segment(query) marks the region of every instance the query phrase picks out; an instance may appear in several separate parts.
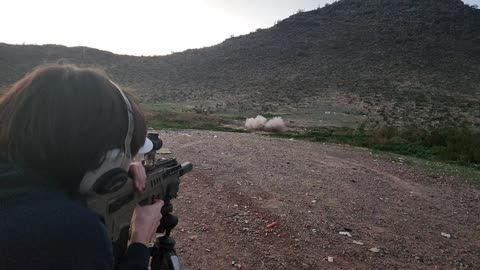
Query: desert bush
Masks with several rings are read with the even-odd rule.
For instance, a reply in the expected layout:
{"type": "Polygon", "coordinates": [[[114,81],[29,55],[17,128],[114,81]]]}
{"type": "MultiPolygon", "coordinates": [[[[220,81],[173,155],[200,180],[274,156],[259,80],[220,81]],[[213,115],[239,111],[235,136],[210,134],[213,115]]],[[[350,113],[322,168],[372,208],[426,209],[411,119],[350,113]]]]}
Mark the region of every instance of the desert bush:
{"type": "Polygon", "coordinates": [[[447,126],[439,126],[434,128],[425,138],[425,144],[437,148],[437,155],[446,160],[452,160],[464,163],[473,163],[480,164],[480,134],[475,134],[472,130],[465,126],[451,125],[447,126]]]}
{"type": "Polygon", "coordinates": [[[400,128],[389,126],[385,126],[374,132],[375,134],[373,143],[383,145],[382,147],[392,147],[400,151],[394,151],[404,154],[407,152],[418,156],[425,157],[429,155],[444,160],[454,161],[462,163],[469,163],[480,164],[480,136],[467,126],[454,123],[441,123],[429,128],[425,128],[416,126],[411,126],[400,128]]]}

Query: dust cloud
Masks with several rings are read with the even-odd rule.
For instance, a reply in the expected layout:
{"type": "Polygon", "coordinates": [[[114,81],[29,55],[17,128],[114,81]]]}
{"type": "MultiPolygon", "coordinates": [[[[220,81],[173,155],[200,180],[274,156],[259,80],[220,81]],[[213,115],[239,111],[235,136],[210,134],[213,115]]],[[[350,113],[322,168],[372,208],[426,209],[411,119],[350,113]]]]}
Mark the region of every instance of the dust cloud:
{"type": "Polygon", "coordinates": [[[259,115],[255,118],[250,118],[246,119],[245,126],[248,130],[254,130],[261,131],[263,130],[269,132],[282,132],[286,130],[286,126],[282,118],[280,117],[275,117],[267,121],[268,120],[264,117],[260,115],[259,115]]]}
{"type": "Polygon", "coordinates": [[[286,130],[286,126],[282,118],[280,117],[275,117],[271,119],[265,124],[264,130],[270,132],[282,132],[286,130]]]}
{"type": "Polygon", "coordinates": [[[263,130],[267,121],[268,120],[264,117],[260,115],[259,115],[255,118],[249,118],[246,120],[245,127],[249,130],[263,130]]]}

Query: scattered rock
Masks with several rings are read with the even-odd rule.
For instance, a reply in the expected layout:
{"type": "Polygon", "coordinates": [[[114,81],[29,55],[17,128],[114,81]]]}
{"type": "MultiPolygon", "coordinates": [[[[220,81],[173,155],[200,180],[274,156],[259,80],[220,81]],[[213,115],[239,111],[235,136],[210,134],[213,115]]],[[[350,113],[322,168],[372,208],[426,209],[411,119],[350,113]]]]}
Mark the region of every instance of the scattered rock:
{"type": "Polygon", "coordinates": [[[442,231],[441,236],[442,236],[448,239],[452,238],[451,237],[451,235],[443,232],[442,231]]]}
{"type": "Polygon", "coordinates": [[[302,262],[302,265],[303,269],[309,269],[312,267],[310,265],[302,262]]]}
{"type": "Polygon", "coordinates": [[[195,236],[191,236],[188,238],[192,241],[195,241],[193,240],[197,239],[198,236],[194,235],[195,236]]]}
{"type": "Polygon", "coordinates": [[[267,225],[266,226],[267,229],[271,229],[277,225],[277,222],[273,222],[267,225]]]}
{"type": "Polygon", "coordinates": [[[334,258],[330,256],[329,255],[327,259],[329,261],[327,262],[333,263],[334,262],[334,258]]]}
{"type": "Polygon", "coordinates": [[[236,261],[232,261],[231,264],[232,266],[238,269],[241,269],[242,265],[236,261]]]}
{"type": "MultiPolygon", "coordinates": [[[[255,250],[244,264],[242,255],[241,270],[259,267],[265,262],[265,268],[282,269],[281,263],[287,261],[291,268],[295,262],[284,258],[277,250],[286,244],[290,250],[297,250],[304,253],[300,262],[296,262],[296,269],[307,269],[336,268],[352,269],[360,263],[369,268],[388,269],[390,264],[407,265],[413,268],[431,265],[430,269],[451,257],[451,268],[459,267],[460,262],[465,263],[465,257],[472,266],[477,265],[478,258],[468,256],[472,251],[474,239],[462,239],[461,254],[450,254],[451,246],[459,237],[452,220],[465,220],[473,233],[480,232],[480,221],[463,216],[465,211],[474,213],[476,205],[470,206],[478,197],[475,193],[465,189],[463,185],[456,185],[465,203],[458,203],[459,208],[449,207],[457,198],[443,181],[438,185],[430,186],[432,193],[423,194],[429,199],[432,195],[436,204],[425,203],[421,200],[412,200],[408,189],[405,196],[395,196],[398,187],[394,184],[392,193],[389,186],[380,185],[375,187],[376,194],[384,194],[379,196],[357,196],[346,202],[335,197],[335,189],[343,192],[341,184],[350,183],[353,172],[358,172],[357,184],[361,188],[369,187],[378,175],[361,167],[356,171],[346,171],[341,182],[332,182],[332,186],[327,187],[316,182],[303,186],[290,182],[281,183],[280,178],[288,167],[282,159],[291,157],[277,152],[270,153],[281,158],[274,164],[281,173],[264,172],[264,166],[259,166],[258,171],[253,171],[251,179],[250,170],[229,167],[219,170],[220,175],[213,177],[200,170],[188,181],[183,181],[183,188],[179,203],[186,205],[187,211],[183,213],[182,225],[186,228],[179,228],[179,236],[187,241],[182,243],[184,257],[211,258],[222,256],[227,260],[223,262],[227,269],[236,270],[234,266],[228,267],[228,259],[232,260],[231,255],[242,249],[242,243],[251,243],[250,249],[255,250]],[[443,229],[432,230],[434,237],[427,241],[428,235],[418,234],[418,228],[410,224],[431,224],[429,218],[442,211],[450,215],[454,210],[459,212],[454,219],[446,219],[443,229]],[[372,206],[378,204],[385,208],[385,219],[380,222],[359,218],[357,214],[365,211],[365,215],[376,214],[375,209],[366,207],[361,202],[366,202],[372,206]],[[206,235],[211,239],[211,251],[192,253],[195,248],[200,249],[206,235]],[[401,214],[420,206],[426,215],[401,214]],[[213,198],[224,193],[224,201],[209,201],[206,197],[209,191],[213,198]],[[208,221],[212,228],[208,233],[201,230],[201,224],[208,221]],[[265,226],[279,219],[279,223],[271,231],[265,230],[265,226]],[[385,226],[397,226],[403,233],[385,230],[385,226]],[[278,209],[272,207],[279,197],[285,200],[278,209]],[[254,184],[259,188],[252,188],[247,184],[247,180],[253,181],[258,176],[258,181],[254,184]],[[409,245],[402,246],[402,237],[410,235],[409,245]],[[192,203],[200,203],[199,207],[193,208],[185,202],[191,198],[192,203]],[[320,207],[320,203],[331,198],[335,198],[335,204],[331,202],[320,207]],[[339,234],[345,238],[335,236],[334,232],[349,232],[351,236],[339,234]],[[440,250],[429,250],[429,245],[440,246],[440,250]],[[438,234],[439,230],[450,235],[450,239],[438,234]],[[316,259],[310,263],[302,261],[308,257],[316,259]],[[341,213],[334,211],[339,206],[346,211],[341,213]],[[366,236],[385,239],[378,242],[366,236]],[[389,218],[399,218],[388,225],[389,218]],[[279,256],[273,259],[265,259],[266,256],[279,256]],[[242,187],[235,184],[241,178],[242,187]],[[279,215],[284,212],[289,214],[284,218],[279,215]],[[250,204],[249,209],[244,209],[244,204],[250,204]],[[328,256],[333,257],[333,262],[328,262],[328,256]],[[241,197],[237,195],[241,191],[245,196],[241,197]],[[202,194],[202,199],[197,199],[198,194],[202,194]],[[407,225],[402,221],[408,217],[407,225]],[[283,236],[276,238],[280,231],[283,236]],[[340,253],[342,258],[335,259],[340,253]],[[298,217],[305,217],[299,222],[298,217]],[[192,225],[195,220],[199,225],[192,225]],[[193,215],[188,214],[194,209],[193,215]],[[291,230],[285,230],[287,225],[291,230]],[[385,255],[389,250],[391,255],[385,255]],[[247,219],[249,224],[243,223],[247,219]]],[[[365,161],[367,166],[380,170],[385,162],[375,165],[363,151],[361,156],[365,161]]],[[[243,144],[237,148],[228,147],[215,149],[211,152],[244,151],[243,144]]],[[[319,172],[330,163],[341,161],[326,159],[315,167],[319,172]]],[[[208,260],[199,259],[197,269],[208,269],[208,260]]],[[[406,179],[416,179],[416,171],[405,170],[406,179]]],[[[314,162],[307,159],[299,161],[292,158],[292,163],[309,164],[314,162]]],[[[249,165],[256,163],[238,154],[238,160],[244,160],[249,165]]],[[[390,173],[398,173],[397,168],[385,163],[390,173]]],[[[188,157],[191,149],[181,148],[180,153],[188,157]]],[[[431,185],[431,179],[415,183],[420,187],[424,184],[431,185]]],[[[209,158],[202,153],[198,159],[200,163],[209,158]]],[[[243,141],[255,140],[255,137],[249,135],[243,141]]],[[[304,177],[312,176],[307,168],[304,177]]],[[[194,147],[214,147],[201,144],[194,147]]],[[[260,143],[264,142],[265,138],[261,137],[260,143]]],[[[301,147],[305,142],[298,141],[301,147]]]]}
{"type": "Polygon", "coordinates": [[[350,233],[348,232],[339,232],[340,235],[349,236],[347,237],[352,237],[350,233]]]}

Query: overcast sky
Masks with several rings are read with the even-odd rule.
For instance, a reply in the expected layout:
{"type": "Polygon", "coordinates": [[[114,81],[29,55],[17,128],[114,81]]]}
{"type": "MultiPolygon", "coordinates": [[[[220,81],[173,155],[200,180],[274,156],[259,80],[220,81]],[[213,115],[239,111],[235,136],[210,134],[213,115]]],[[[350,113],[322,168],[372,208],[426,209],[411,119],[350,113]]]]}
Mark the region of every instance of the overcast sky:
{"type": "MultiPolygon", "coordinates": [[[[10,0],[1,0],[0,9],[0,42],[16,44],[60,44],[70,46],[86,46],[110,51],[121,54],[140,55],[160,55],[217,44],[221,42],[232,35],[248,34],[258,28],[267,28],[272,26],[276,20],[283,19],[300,10],[311,10],[322,6],[326,3],[334,2],[334,0],[173,0],[10,0]]],[[[465,0],[466,3],[480,5],[480,0],[465,0]]]]}

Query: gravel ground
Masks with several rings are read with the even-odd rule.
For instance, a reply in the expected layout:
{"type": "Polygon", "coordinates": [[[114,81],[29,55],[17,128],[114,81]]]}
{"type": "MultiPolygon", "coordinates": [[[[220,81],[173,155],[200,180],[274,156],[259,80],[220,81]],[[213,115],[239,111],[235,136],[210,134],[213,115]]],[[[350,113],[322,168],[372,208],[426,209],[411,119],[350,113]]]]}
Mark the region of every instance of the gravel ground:
{"type": "Polygon", "coordinates": [[[459,179],[428,173],[420,168],[405,164],[401,159],[395,162],[372,154],[367,150],[351,147],[272,138],[255,134],[227,133],[203,131],[170,131],[160,133],[165,145],[180,162],[189,161],[194,164],[194,171],[183,177],[179,197],[173,203],[180,222],[174,232],[183,269],[389,269],[480,269],[480,191],[477,187],[465,184],[459,179]]]}

